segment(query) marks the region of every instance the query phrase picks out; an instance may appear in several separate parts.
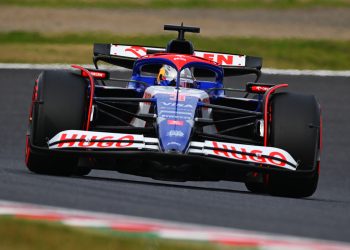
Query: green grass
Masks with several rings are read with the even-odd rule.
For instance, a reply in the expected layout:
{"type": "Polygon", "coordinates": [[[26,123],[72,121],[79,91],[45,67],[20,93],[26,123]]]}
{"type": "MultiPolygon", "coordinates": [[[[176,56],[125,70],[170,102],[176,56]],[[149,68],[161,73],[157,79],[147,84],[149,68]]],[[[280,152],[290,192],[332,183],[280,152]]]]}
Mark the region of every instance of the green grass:
{"type": "Polygon", "coordinates": [[[171,8],[225,8],[236,9],[269,8],[279,9],[321,7],[350,7],[350,0],[219,0],[221,1],[213,0],[73,0],[75,1],[69,0],[1,0],[0,5],[32,6],[45,7],[76,7],[83,8],[81,7],[90,8],[92,7],[97,8],[171,8]]]}
{"type": "MultiPolygon", "coordinates": [[[[264,67],[282,68],[346,70],[350,69],[350,41],[317,40],[287,39],[240,38],[230,37],[222,37],[212,38],[193,35],[187,37],[193,42],[196,49],[223,52],[260,56],[264,58],[264,67]]],[[[158,46],[164,47],[168,41],[175,37],[171,35],[147,36],[117,36],[109,34],[94,33],[76,34],[45,34],[25,32],[12,32],[8,33],[0,33],[0,62],[43,63],[91,63],[93,43],[121,43],[141,45],[158,46]]]]}
{"type": "Polygon", "coordinates": [[[74,228],[55,223],[31,221],[9,217],[0,217],[0,249],[3,250],[68,250],[93,250],[97,249],[112,250],[138,250],[142,249],[159,250],[218,250],[257,249],[255,248],[246,248],[230,247],[221,245],[191,241],[180,241],[159,239],[149,234],[143,234],[117,233],[116,231],[78,228],[74,228]]]}

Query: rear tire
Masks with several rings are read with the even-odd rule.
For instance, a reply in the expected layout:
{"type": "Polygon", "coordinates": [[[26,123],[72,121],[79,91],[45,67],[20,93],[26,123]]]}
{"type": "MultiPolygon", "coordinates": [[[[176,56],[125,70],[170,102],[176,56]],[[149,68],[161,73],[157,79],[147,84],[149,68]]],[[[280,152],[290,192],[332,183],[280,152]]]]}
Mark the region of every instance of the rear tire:
{"type": "Polygon", "coordinates": [[[270,194],[280,196],[294,197],[299,198],[313,195],[317,187],[319,174],[318,169],[319,165],[320,115],[319,105],[314,96],[310,95],[304,95],[292,93],[278,93],[273,96],[271,100],[271,116],[269,144],[274,147],[283,149],[290,153],[299,163],[297,170],[309,170],[311,174],[300,176],[290,176],[274,173],[269,175],[267,185],[267,189],[270,194]]]}
{"type": "Polygon", "coordinates": [[[29,133],[26,148],[26,164],[29,170],[39,174],[70,175],[77,171],[78,157],[64,157],[55,155],[51,153],[34,152],[30,146],[30,142],[34,145],[40,147],[47,147],[47,141],[55,135],[63,130],[74,129],[78,130],[83,129],[86,116],[86,91],[87,83],[85,79],[73,74],[69,71],[55,70],[41,72],[34,87],[33,101],[31,111],[31,116],[29,122],[29,133]]]}

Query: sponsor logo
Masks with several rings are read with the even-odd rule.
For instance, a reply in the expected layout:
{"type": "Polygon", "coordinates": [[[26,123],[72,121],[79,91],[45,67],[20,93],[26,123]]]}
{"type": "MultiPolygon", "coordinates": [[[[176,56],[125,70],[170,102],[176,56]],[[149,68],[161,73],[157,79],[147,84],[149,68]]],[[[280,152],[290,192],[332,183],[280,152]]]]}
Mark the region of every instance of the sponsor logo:
{"type": "Polygon", "coordinates": [[[192,112],[190,112],[192,111],[186,112],[187,110],[176,111],[172,109],[165,109],[163,108],[159,113],[160,115],[167,114],[173,114],[177,116],[180,115],[188,116],[192,117],[192,112]]]}
{"type": "Polygon", "coordinates": [[[186,99],[186,95],[182,94],[178,93],[180,94],[173,93],[169,95],[171,96],[169,100],[174,101],[178,100],[179,101],[185,101],[186,99]]]}
{"type": "Polygon", "coordinates": [[[105,78],[106,77],[106,73],[102,72],[98,72],[92,71],[90,72],[93,77],[100,78],[105,78]]]}
{"type": "MultiPolygon", "coordinates": [[[[97,78],[102,79],[106,78],[107,74],[105,72],[93,71],[89,71],[89,72],[93,77],[97,78]]],[[[89,76],[87,72],[83,71],[82,70],[82,75],[83,77],[87,77],[89,76]]]]}
{"type": "Polygon", "coordinates": [[[182,131],[178,130],[170,130],[169,132],[168,130],[167,136],[172,137],[183,137],[184,135],[184,133],[182,131]]]}
{"type": "Polygon", "coordinates": [[[133,145],[135,140],[133,135],[113,136],[99,136],[97,135],[89,136],[86,134],[82,134],[74,133],[70,134],[66,133],[61,133],[59,139],[58,138],[59,144],[58,142],[57,148],[77,147],[86,148],[122,148],[129,147],[133,145]],[[114,140],[118,142],[112,142],[111,140],[114,140]]]}
{"type": "Polygon", "coordinates": [[[171,142],[166,144],[168,145],[166,146],[174,145],[179,146],[180,148],[181,144],[177,142],[171,142]]]}
{"type": "Polygon", "coordinates": [[[264,147],[251,146],[247,145],[218,143],[219,142],[211,141],[211,147],[213,147],[212,154],[217,156],[229,158],[244,161],[252,162],[257,163],[261,163],[270,164],[275,166],[284,167],[287,165],[285,161],[294,161],[289,154],[283,151],[276,148],[271,148],[264,150],[264,147]],[[231,150],[235,152],[229,152],[225,150],[231,150]],[[275,157],[273,159],[268,157],[275,157]],[[244,154],[246,153],[251,155],[244,154]]]}
{"type": "Polygon", "coordinates": [[[229,64],[229,65],[233,64],[233,55],[219,55],[211,53],[204,53],[203,56],[203,58],[214,61],[220,64],[229,64]]]}
{"type": "Polygon", "coordinates": [[[195,55],[199,57],[205,58],[205,59],[213,61],[221,65],[241,66],[245,66],[245,56],[235,55],[227,54],[213,53],[207,52],[203,52],[197,51],[199,52],[195,52],[195,55]]]}
{"type": "Polygon", "coordinates": [[[173,107],[177,106],[183,108],[193,108],[193,106],[189,104],[187,104],[177,103],[177,104],[173,102],[162,102],[162,106],[163,105],[167,107],[173,107]]]}
{"type": "Polygon", "coordinates": [[[262,86],[252,86],[251,88],[252,92],[264,93],[269,90],[270,87],[262,86]]]}
{"type": "Polygon", "coordinates": [[[192,117],[190,113],[188,116],[175,114],[174,115],[168,114],[163,114],[163,113],[159,115],[160,118],[171,119],[184,120],[188,120],[192,119],[192,117]]]}
{"type": "Polygon", "coordinates": [[[178,60],[186,62],[187,61],[186,58],[178,57],[174,57],[173,59],[174,61],[178,61],[178,60]]]}
{"type": "Polygon", "coordinates": [[[137,46],[130,46],[130,47],[125,49],[125,52],[129,52],[133,54],[137,57],[138,57],[138,58],[143,56],[147,54],[147,49],[143,47],[137,46]]]}
{"type": "Polygon", "coordinates": [[[138,46],[120,45],[116,45],[112,44],[110,49],[110,53],[111,55],[115,55],[132,58],[138,58],[146,55],[147,53],[147,48],[145,47],[138,46]]]}
{"type": "Polygon", "coordinates": [[[171,125],[175,125],[182,126],[184,125],[184,121],[180,120],[167,120],[167,124],[171,125]]]}

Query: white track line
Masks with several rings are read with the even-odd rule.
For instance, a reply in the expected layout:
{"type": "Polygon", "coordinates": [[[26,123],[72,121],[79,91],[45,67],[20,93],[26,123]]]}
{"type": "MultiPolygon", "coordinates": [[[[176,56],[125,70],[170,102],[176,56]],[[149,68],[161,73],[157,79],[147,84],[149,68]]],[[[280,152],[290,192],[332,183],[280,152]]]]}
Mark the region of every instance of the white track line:
{"type": "MultiPolygon", "coordinates": [[[[276,75],[276,74],[280,75],[313,76],[331,76],[346,77],[350,77],[350,70],[341,71],[327,70],[307,70],[287,69],[283,69],[263,68],[262,70],[263,74],[276,75]]],[[[0,69],[69,69],[71,65],[67,64],[28,64],[6,63],[0,63],[0,69]]],[[[115,66],[104,66],[100,68],[121,71],[131,71],[121,67],[115,66]]],[[[88,68],[93,68],[95,67],[91,64],[87,65],[81,65],[88,68]]]]}
{"type": "Polygon", "coordinates": [[[60,222],[66,225],[79,227],[102,228],[120,231],[126,231],[138,233],[151,233],[160,238],[183,240],[189,240],[202,241],[234,246],[240,246],[244,245],[249,246],[255,249],[273,250],[277,249],[320,250],[350,250],[350,243],[320,240],[308,238],[270,234],[259,232],[235,229],[207,226],[153,219],[139,217],[93,212],[63,208],[0,200],[0,215],[10,215],[21,218],[44,220],[60,222]]]}

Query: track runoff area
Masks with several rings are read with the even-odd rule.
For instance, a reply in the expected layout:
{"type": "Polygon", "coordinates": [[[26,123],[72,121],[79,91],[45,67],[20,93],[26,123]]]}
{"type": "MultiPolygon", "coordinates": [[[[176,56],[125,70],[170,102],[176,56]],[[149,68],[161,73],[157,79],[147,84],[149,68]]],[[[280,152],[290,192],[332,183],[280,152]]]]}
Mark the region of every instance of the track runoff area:
{"type": "MultiPolygon", "coordinates": [[[[59,223],[74,227],[85,227],[93,229],[100,229],[130,233],[137,237],[151,236],[164,239],[197,241],[246,248],[244,247],[259,249],[309,249],[326,250],[350,249],[350,244],[332,241],[317,240],[315,239],[273,234],[228,228],[204,226],[197,224],[191,224],[152,219],[114,214],[100,213],[56,207],[51,207],[34,204],[14,202],[0,200],[0,216],[13,216],[18,218],[36,220],[42,220],[59,223]]],[[[339,76],[350,77],[350,71],[307,70],[296,70],[264,69],[262,74],[273,75],[284,75],[339,76]]],[[[0,69],[69,69],[71,65],[63,64],[0,64],[0,69]]],[[[126,71],[125,69],[117,67],[112,67],[111,70],[120,71],[126,71]]],[[[84,67],[93,68],[91,64],[84,67]]]]}
{"type": "Polygon", "coordinates": [[[346,250],[350,249],[350,244],[330,241],[317,240],[306,238],[267,234],[258,232],[217,227],[202,226],[197,224],[180,223],[160,220],[113,214],[92,212],[31,204],[5,201],[0,200],[0,216],[11,216],[22,219],[33,220],[48,221],[52,223],[60,223],[68,226],[82,228],[88,228],[98,230],[102,230],[109,232],[116,232],[127,233],[134,237],[148,237],[173,240],[182,240],[216,244],[226,246],[263,250],[277,249],[328,250],[346,250]]]}

